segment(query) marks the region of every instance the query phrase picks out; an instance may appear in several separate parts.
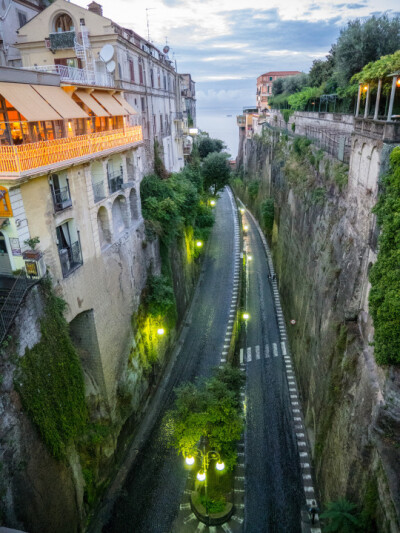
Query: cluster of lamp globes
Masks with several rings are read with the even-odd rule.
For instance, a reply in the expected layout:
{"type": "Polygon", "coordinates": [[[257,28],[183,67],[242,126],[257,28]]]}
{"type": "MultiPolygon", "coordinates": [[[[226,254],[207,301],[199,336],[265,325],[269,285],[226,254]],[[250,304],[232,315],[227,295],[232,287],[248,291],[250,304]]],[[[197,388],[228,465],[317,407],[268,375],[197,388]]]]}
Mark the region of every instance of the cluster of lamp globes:
{"type": "MultiPolygon", "coordinates": [[[[196,476],[198,480],[198,481],[203,482],[206,478],[206,474],[205,470],[200,470],[197,474],[196,476]]],[[[193,466],[195,460],[194,456],[186,456],[185,461],[188,466],[193,466]]],[[[220,460],[216,462],[216,469],[219,471],[223,471],[225,468],[225,463],[220,460]]]]}

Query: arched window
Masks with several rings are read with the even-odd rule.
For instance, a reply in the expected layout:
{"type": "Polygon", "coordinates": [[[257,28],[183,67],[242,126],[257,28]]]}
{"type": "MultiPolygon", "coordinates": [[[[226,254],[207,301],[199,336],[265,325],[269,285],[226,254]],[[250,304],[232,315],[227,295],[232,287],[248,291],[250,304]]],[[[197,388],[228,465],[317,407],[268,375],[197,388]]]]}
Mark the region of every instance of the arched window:
{"type": "Polygon", "coordinates": [[[59,33],[60,32],[74,31],[74,24],[71,18],[68,14],[64,13],[57,16],[54,22],[54,31],[59,33]]]}
{"type": "Polygon", "coordinates": [[[108,214],[107,210],[103,205],[99,210],[97,214],[98,231],[99,231],[100,246],[103,247],[107,245],[107,244],[111,242],[111,234],[108,214]]]}
{"type": "Polygon", "coordinates": [[[132,188],[130,192],[129,200],[130,204],[131,220],[134,221],[138,219],[139,218],[138,201],[138,196],[135,188],[132,188]]]}
{"type": "Polygon", "coordinates": [[[124,231],[125,227],[127,227],[126,212],[126,200],[124,196],[118,196],[115,200],[113,204],[112,210],[113,224],[113,228],[114,238],[124,231]]]}

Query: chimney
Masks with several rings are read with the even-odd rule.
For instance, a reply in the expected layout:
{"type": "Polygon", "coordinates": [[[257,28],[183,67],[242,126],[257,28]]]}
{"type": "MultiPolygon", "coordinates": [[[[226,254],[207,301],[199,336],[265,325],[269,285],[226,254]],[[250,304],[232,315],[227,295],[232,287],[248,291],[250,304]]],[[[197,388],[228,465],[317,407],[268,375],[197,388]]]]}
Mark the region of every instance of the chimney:
{"type": "Polygon", "coordinates": [[[101,16],[103,15],[103,9],[101,5],[94,1],[93,1],[87,6],[88,8],[88,10],[101,16]]]}

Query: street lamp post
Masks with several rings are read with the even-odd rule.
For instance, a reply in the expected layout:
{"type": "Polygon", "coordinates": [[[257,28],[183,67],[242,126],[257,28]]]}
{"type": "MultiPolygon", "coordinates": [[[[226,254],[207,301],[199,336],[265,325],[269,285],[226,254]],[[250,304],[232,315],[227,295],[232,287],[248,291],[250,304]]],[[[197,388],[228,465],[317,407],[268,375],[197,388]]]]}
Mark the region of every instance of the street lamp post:
{"type": "MultiPolygon", "coordinates": [[[[206,452],[205,447],[205,443],[203,443],[203,450],[199,449],[195,450],[195,455],[197,455],[201,462],[201,470],[196,474],[197,479],[201,482],[205,482],[204,486],[205,488],[205,505],[206,515],[208,518],[208,497],[207,490],[208,486],[207,479],[207,473],[209,466],[211,460],[217,460],[216,467],[217,471],[223,471],[225,468],[225,464],[221,460],[220,454],[214,450],[210,450],[206,452]]],[[[194,456],[186,456],[185,461],[187,465],[192,466],[195,462],[194,456]]]]}

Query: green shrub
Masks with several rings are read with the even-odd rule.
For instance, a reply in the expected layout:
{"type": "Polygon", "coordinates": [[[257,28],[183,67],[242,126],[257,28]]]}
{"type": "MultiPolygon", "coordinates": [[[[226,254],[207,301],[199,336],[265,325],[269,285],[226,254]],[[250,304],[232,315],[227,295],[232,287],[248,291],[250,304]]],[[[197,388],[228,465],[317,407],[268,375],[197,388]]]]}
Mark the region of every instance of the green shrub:
{"type": "Polygon", "coordinates": [[[148,277],[147,286],[147,292],[145,298],[145,303],[147,307],[147,313],[155,317],[168,315],[175,310],[175,298],[171,280],[166,276],[155,276],[153,275],[148,277]]]}
{"type": "Polygon", "coordinates": [[[64,301],[54,295],[50,279],[42,282],[42,288],[46,303],[44,317],[40,320],[41,340],[33,348],[25,350],[25,355],[18,360],[18,368],[15,381],[15,385],[20,394],[24,408],[37,427],[44,441],[52,455],[57,458],[63,457],[69,444],[75,441],[80,435],[85,426],[87,415],[83,376],[79,358],[69,335],[69,327],[63,315],[66,305],[64,301]]]}
{"type": "Polygon", "coordinates": [[[319,187],[311,191],[311,203],[314,205],[320,205],[324,204],[325,199],[326,195],[326,189],[319,187]]]}
{"type": "Polygon", "coordinates": [[[273,198],[267,198],[261,205],[261,210],[262,218],[265,228],[270,232],[272,231],[274,222],[274,202],[273,198]]]}
{"type": "Polygon", "coordinates": [[[287,125],[290,118],[294,111],[291,109],[286,109],[282,110],[282,115],[284,120],[287,125]]]}
{"type": "Polygon", "coordinates": [[[249,196],[253,201],[257,197],[259,190],[259,182],[257,181],[252,181],[248,186],[248,192],[249,196]]]}
{"type": "Polygon", "coordinates": [[[378,223],[381,229],[379,240],[379,249],[377,261],[372,267],[370,273],[371,290],[369,296],[369,308],[374,324],[374,341],[376,361],[380,364],[400,364],[400,337],[398,333],[400,329],[400,242],[399,238],[400,232],[400,148],[396,147],[393,151],[390,158],[391,164],[391,172],[383,179],[383,190],[374,211],[377,215],[378,223]]]}

